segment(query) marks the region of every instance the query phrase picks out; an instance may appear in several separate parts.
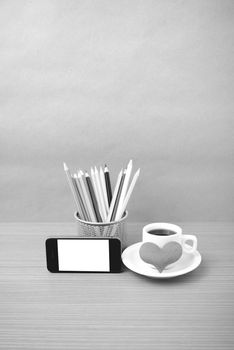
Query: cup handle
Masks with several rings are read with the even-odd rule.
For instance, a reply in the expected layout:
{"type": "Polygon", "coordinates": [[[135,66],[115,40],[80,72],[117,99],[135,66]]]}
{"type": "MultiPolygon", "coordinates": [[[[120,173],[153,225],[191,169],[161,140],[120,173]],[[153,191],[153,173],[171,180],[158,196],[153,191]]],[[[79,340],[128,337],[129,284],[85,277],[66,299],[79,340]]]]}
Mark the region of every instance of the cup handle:
{"type": "Polygon", "coordinates": [[[183,235],[183,245],[184,251],[188,253],[192,253],[196,251],[197,249],[197,240],[196,236],[192,235],[183,235]],[[186,241],[192,241],[193,243],[193,245],[188,247],[189,246],[185,246],[186,241]]]}

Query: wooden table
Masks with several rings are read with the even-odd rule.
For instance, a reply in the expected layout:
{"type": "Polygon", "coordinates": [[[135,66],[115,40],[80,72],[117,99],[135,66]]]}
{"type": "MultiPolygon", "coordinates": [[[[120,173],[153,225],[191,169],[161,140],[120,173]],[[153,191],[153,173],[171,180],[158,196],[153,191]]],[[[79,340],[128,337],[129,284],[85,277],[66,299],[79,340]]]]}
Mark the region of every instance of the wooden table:
{"type": "MultiPolygon", "coordinates": [[[[185,233],[196,234],[203,259],[201,266],[190,274],[169,280],[155,280],[140,276],[126,269],[120,274],[52,274],[46,270],[44,240],[51,236],[74,236],[76,232],[75,224],[54,224],[50,223],[26,224],[0,224],[0,231],[0,349],[30,349],[90,349],[110,350],[121,349],[136,350],[159,349],[188,350],[209,349],[216,350],[234,349],[234,227],[233,223],[181,223],[185,233]]],[[[127,225],[127,245],[139,241],[144,223],[127,225]]]]}

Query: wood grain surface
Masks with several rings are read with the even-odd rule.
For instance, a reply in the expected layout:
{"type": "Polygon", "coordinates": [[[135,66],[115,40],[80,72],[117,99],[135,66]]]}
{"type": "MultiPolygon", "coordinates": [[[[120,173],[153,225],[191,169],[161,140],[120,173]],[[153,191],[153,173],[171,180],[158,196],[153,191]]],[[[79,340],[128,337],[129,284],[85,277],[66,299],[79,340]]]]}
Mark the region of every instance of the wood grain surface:
{"type": "MultiPolygon", "coordinates": [[[[196,350],[200,349],[225,350],[234,348],[234,243],[234,223],[180,223],[185,233],[198,235],[198,247],[204,260],[198,269],[187,275],[168,280],[155,280],[140,276],[124,268],[121,274],[52,274],[47,271],[45,263],[45,238],[50,237],[76,235],[76,226],[70,223],[60,224],[47,223],[21,224],[0,224],[0,349],[22,349],[26,350],[39,349],[97,349],[104,350],[127,349],[142,350],[153,349],[196,350]]],[[[126,246],[140,240],[143,223],[128,225],[126,229],[126,246]]]]}

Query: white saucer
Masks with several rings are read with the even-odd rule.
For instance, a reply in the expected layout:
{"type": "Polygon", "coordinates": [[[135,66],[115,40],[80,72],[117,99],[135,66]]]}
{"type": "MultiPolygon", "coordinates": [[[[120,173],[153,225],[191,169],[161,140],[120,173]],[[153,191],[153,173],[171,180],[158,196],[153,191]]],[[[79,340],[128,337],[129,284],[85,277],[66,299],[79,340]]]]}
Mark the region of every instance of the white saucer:
{"type": "Polygon", "coordinates": [[[200,264],[202,259],[200,253],[196,251],[192,253],[183,252],[183,253],[180,259],[174,263],[170,265],[161,273],[152,265],[145,263],[140,257],[139,253],[139,249],[143,242],[139,242],[128,247],[123,251],[122,256],[122,260],[125,266],[134,272],[148,277],[155,278],[169,278],[179,276],[187,273],[192,271],[197,268],[200,264]]]}

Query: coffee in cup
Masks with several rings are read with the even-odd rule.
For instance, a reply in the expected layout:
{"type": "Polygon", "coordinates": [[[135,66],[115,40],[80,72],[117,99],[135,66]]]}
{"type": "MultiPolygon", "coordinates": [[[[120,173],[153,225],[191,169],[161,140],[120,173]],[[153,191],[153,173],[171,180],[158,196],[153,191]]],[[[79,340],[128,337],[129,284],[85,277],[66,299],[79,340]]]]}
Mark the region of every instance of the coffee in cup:
{"type": "Polygon", "coordinates": [[[170,230],[162,229],[153,229],[147,232],[153,235],[165,236],[169,236],[175,234],[176,232],[170,230]]]}

